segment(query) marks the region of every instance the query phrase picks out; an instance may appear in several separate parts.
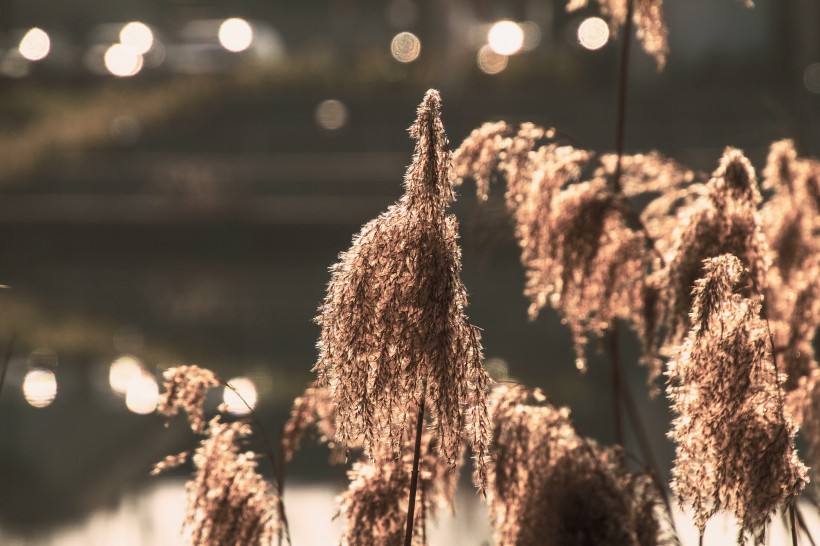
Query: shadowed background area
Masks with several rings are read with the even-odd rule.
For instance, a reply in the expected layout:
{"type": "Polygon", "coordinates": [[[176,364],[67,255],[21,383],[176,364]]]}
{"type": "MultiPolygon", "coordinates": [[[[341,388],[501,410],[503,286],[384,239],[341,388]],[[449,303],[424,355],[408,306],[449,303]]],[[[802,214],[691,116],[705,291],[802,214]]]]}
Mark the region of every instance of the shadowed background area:
{"type": "MultiPolygon", "coordinates": [[[[592,8],[566,15],[562,1],[343,0],[303,2],[169,0],[105,1],[0,0],[0,284],[0,345],[18,336],[0,401],[0,536],[38,545],[64,525],[87,521],[91,514],[162,495],[147,469],[166,454],[190,448],[194,440],[184,425],[150,415],[162,369],[186,362],[209,367],[225,378],[247,377],[245,393],[256,393],[258,414],[272,432],[283,424],[292,401],[311,379],[318,328],[312,321],[329,277],[327,270],[360,226],[400,197],[402,176],[413,151],[407,131],[423,93],[431,86],[442,90],[444,122],[453,148],[474,128],[487,120],[528,121],[558,128],[581,147],[600,152],[613,150],[617,41],[579,30],[598,12],[592,8]],[[501,19],[516,23],[511,27],[492,28],[501,19]]],[[[794,138],[801,155],[820,156],[820,6],[813,0],[759,0],[752,11],[731,0],[667,1],[670,53],[663,73],[637,46],[634,50],[626,133],[627,152],[658,150],[697,170],[712,172],[725,146],[739,146],[759,169],[772,140],[794,138]]],[[[490,370],[540,388],[557,403],[569,405],[580,432],[612,442],[608,367],[593,353],[587,374],[576,371],[569,332],[552,310],[528,323],[518,252],[499,188],[487,203],[478,203],[468,182],[453,209],[461,224],[465,283],[471,296],[470,320],[481,327],[490,370]]],[[[665,399],[649,399],[635,341],[624,333],[625,363],[657,456],[667,470],[672,456],[665,399]]],[[[327,467],[325,450],[305,448],[290,466],[288,482],[342,484],[344,471],[327,467]]]]}

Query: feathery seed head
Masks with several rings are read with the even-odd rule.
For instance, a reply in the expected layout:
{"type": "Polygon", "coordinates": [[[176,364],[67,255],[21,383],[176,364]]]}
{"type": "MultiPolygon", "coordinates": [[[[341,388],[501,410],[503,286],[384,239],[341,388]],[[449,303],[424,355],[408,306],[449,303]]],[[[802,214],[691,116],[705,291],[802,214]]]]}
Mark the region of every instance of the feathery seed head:
{"type": "Polygon", "coordinates": [[[164,381],[164,391],[158,403],[157,412],[168,417],[174,416],[181,410],[187,412],[191,428],[195,432],[202,433],[205,425],[203,404],[207,392],[220,384],[213,371],[193,365],[169,368],[163,373],[164,381]]]}
{"type": "Polygon", "coordinates": [[[489,378],[483,368],[479,331],[466,318],[467,292],[460,279],[461,262],[456,219],[444,211],[453,194],[447,141],[440,118],[441,103],[437,91],[426,94],[411,132],[417,140],[416,153],[405,179],[406,194],[383,214],[365,225],[331,271],[331,280],[317,321],[322,329],[318,344],[317,387],[327,387],[333,404],[336,438],[344,448],[360,440],[368,457],[375,458],[379,453],[400,452],[402,437],[421,397],[426,396],[441,455],[455,465],[462,434],[470,439],[479,469],[484,469],[489,440],[486,401],[489,378]]]}

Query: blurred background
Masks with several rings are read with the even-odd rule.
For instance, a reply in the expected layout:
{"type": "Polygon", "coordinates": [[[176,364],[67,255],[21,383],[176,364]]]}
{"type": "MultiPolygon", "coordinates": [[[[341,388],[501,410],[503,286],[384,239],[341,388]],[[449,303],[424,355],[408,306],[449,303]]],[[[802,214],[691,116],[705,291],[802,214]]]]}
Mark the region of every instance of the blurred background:
{"type": "MultiPolygon", "coordinates": [[[[191,448],[196,440],[182,423],[153,416],[163,368],[195,362],[234,382],[252,403],[271,432],[281,428],[293,400],[311,380],[318,327],[312,322],[329,278],[327,270],[360,226],[400,197],[402,176],[414,149],[406,131],[426,88],[442,90],[444,121],[453,149],[481,122],[501,119],[555,126],[588,150],[611,151],[614,143],[615,85],[618,45],[593,7],[567,15],[562,0],[316,0],[312,1],[210,0],[0,0],[0,284],[0,351],[15,334],[16,342],[0,400],[0,541],[4,544],[172,544],[181,522],[184,468],[165,479],[147,477],[152,464],[167,454],[191,448]]],[[[820,5],[814,0],[758,0],[752,10],[733,0],[667,0],[670,52],[664,72],[634,44],[626,138],[628,152],[658,150],[704,173],[713,170],[725,145],[742,147],[759,169],[772,140],[790,136],[804,155],[820,156],[820,5]]],[[[557,403],[570,405],[579,430],[606,443],[612,441],[608,367],[594,353],[587,374],[576,371],[568,331],[550,310],[528,323],[517,249],[499,195],[479,205],[467,183],[452,210],[460,220],[470,320],[483,328],[488,367],[496,374],[542,388],[557,403]]],[[[333,497],[345,484],[344,469],[327,467],[325,450],[306,447],[288,469],[288,509],[300,544],[334,542],[333,497]]],[[[673,450],[665,438],[669,417],[664,399],[649,399],[635,341],[625,332],[623,350],[630,380],[662,466],[668,470],[673,450]]],[[[441,543],[476,544],[488,535],[479,503],[466,482],[460,523],[442,523],[441,543]]],[[[223,399],[221,389],[207,403],[212,412],[223,399]]],[[[243,408],[228,398],[229,407],[240,416],[243,408]]]]}

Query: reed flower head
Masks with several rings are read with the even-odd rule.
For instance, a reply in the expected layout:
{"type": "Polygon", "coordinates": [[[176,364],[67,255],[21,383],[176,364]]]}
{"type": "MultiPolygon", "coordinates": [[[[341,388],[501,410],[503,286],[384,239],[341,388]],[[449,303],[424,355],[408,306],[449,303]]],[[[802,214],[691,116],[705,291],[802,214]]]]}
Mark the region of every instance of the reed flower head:
{"type": "MultiPolygon", "coordinates": [[[[339,514],[343,516],[345,524],[341,542],[342,546],[370,546],[376,544],[388,546],[401,546],[404,542],[413,458],[414,434],[408,434],[405,438],[400,456],[395,458],[386,452],[379,463],[364,461],[355,462],[348,474],[350,481],[349,488],[339,498],[339,514]]],[[[435,453],[436,437],[429,431],[425,431],[422,436],[418,483],[414,523],[413,544],[417,546],[426,546],[426,517],[435,517],[441,509],[453,510],[458,475],[458,471],[435,453]]],[[[463,458],[461,451],[456,464],[460,465],[463,458]]],[[[411,429],[415,429],[415,423],[411,423],[411,429]]]]}
{"type": "Polygon", "coordinates": [[[188,503],[184,525],[192,544],[199,546],[259,546],[271,544],[281,530],[278,514],[279,501],[271,486],[256,470],[256,455],[251,452],[242,452],[240,442],[251,433],[249,424],[240,422],[224,423],[216,417],[209,422],[206,436],[193,455],[195,474],[192,480],[187,483],[188,503]]]}
{"type": "Polygon", "coordinates": [[[319,431],[319,441],[327,444],[331,451],[331,463],[343,463],[346,459],[345,451],[335,442],[336,433],[333,418],[333,403],[327,388],[308,387],[303,394],[295,399],[290,417],[284,427],[281,441],[284,463],[289,462],[298,450],[304,434],[313,426],[319,431]]]}
{"type": "Polygon", "coordinates": [[[670,436],[677,444],[672,486],[682,505],[689,505],[694,511],[697,524],[702,533],[709,517],[719,510],[733,510],[740,526],[738,543],[743,545],[746,535],[762,542],[766,524],[774,511],[795,498],[806,483],[806,469],[799,461],[793,444],[795,428],[784,410],[781,376],[777,372],[767,347],[768,339],[765,322],[760,318],[760,305],[736,292],[748,272],[739,259],[729,254],[704,260],[704,276],[695,283],[691,315],[691,328],[668,367],[669,386],[668,393],[676,416],[670,436]]]}
{"type": "Polygon", "coordinates": [[[164,381],[164,391],[158,403],[157,412],[166,416],[174,416],[181,410],[187,412],[191,428],[195,432],[202,433],[205,425],[203,402],[207,393],[210,389],[219,385],[216,375],[210,370],[193,365],[169,368],[163,373],[164,381]]]}
{"type": "Polygon", "coordinates": [[[492,408],[493,428],[493,456],[488,492],[491,520],[498,546],[522,546],[575,544],[584,545],[610,544],[650,546],[665,543],[656,514],[660,499],[645,477],[628,474],[623,468],[621,457],[617,451],[605,450],[577,435],[570,421],[568,409],[551,406],[542,393],[518,387],[499,387],[494,392],[492,408]]]}
{"type": "Polygon", "coordinates": [[[364,227],[331,270],[331,278],[318,321],[320,329],[317,387],[328,387],[332,400],[337,439],[344,447],[362,437],[366,454],[373,459],[386,444],[399,454],[403,435],[421,397],[427,398],[440,452],[452,465],[457,461],[462,435],[469,437],[479,468],[484,468],[489,439],[486,401],[489,379],[483,368],[479,330],[470,324],[463,310],[467,303],[466,290],[460,279],[460,252],[456,219],[445,212],[454,197],[447,140],[441,120],[441,98],[433,89],[426,94],[410,132],[416,140],[415,155],[405,177],[405,193],[399,202],[364,227]]]}
{"type": "Polygon", "coordinates": [[[719,166],[700,197],[678,213],[678,227],[671,232],[671,239],[665,246],[670,249],[665,260],[667,266],[661,273],[660,289],[663,303],[663,319],[668,329],[666,342],[671,346],[681,340],[690,326],[689,313],[692,302],[692,288],[697,280],[703,276],[704,260],[726,253],[734,254],[749,268],[756,286],[761,290],[765,288],[770,259],[768,246],[761,228],[761,220],[757,209],[761,200],[753,167],[739,150],[728,148],[724,153],[719,166]]]}

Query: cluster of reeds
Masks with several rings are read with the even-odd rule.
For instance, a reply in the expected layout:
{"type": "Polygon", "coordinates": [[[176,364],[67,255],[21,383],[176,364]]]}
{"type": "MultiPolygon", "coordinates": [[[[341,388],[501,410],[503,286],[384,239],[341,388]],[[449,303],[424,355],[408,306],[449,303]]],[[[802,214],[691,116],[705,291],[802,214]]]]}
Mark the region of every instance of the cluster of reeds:
{"type": "MultiPolygon", "coordinates": [[[[677,444],[671,486],[679,504],[693,512],[702,537],[710,516],[731,511],[739,524],[738,544],[765,542],[767,524],[778,510],[790,510],[792,539],[796,545],[795,504],[809,477],[794,445],[799,424],[813,466],[820,464],[820,369],[813,350],[820,314],[820,162],[799,157],[791,140],[773,143],[760,185],[753,166],[739,149],[727,148],[711,176],[701,175],[656,152],[623,154],[623,110],[619,118],[616,153],[599,155],[569,143],[559,131],[530,124],[488,123],[473,131],[451,157],[441,118],[441,96],[431,89],[423,99],[409,133],[417,142],[400,201],[365,226],[331,269],[331,279],[317,321],[321,329],[315,382],[296,401],[281,440],[282,465],[292,458],[309,428],[331,447],[331,463],[349,464],[350,488],[339,497],[339,512],[345,523],[342,545],[426,545],[426,517],[453,504],[456,480],[467,450],[472,451],[475,485],[486,497],[498,545],[669,545],[678,543],[665,484],[642,432],[642,423],[621,374],[617,325],[626,324],[639,338],[653,391],[664,388],[675,415],[669,437],[677,444]],[[533,319],[547,304],[558,312],[572,332],[578,369],[585,369],[589,345],[606,339],[613,372],[613,402],[616,430],[622,426],[620,408],[625,406],[646,462],[637,469],[623,445],[606,447],[581,436],[571,424],[568,409],[552,406],[540,390],[494,384],[483,367],[479,330],[466,318],[457,222],[446,210],[463,179],[474,179],[479,199],[488,200],[493,183],[502,184],[526,276],[525,292],[533,319]]],[[[170,371],[160,412],[188,411],[194,431],[206,436],[193,456],[196,474],[190,484],[187,524],[196,544],[263,543],[284,532],[281,467],[274,488],[257,475],[255,457],[239,447],[249,425],[213,419],[205,428],[203,394],[219,381],[210,373],[191,366],[170,371]]],[[[663,65],[667,49],[660,0],[598,0],[614,27],[624,25],[627,39],[633,19],[645,49],[663,65]]],[[[622,53],[621,84],[625,77],[628,41],[622,53]]],[[[568,9],[584,7],[586,0],[572,0],[568,9]]],[[[173,456],[159,467],[178,464],[182,458],[173,456]]]]}

